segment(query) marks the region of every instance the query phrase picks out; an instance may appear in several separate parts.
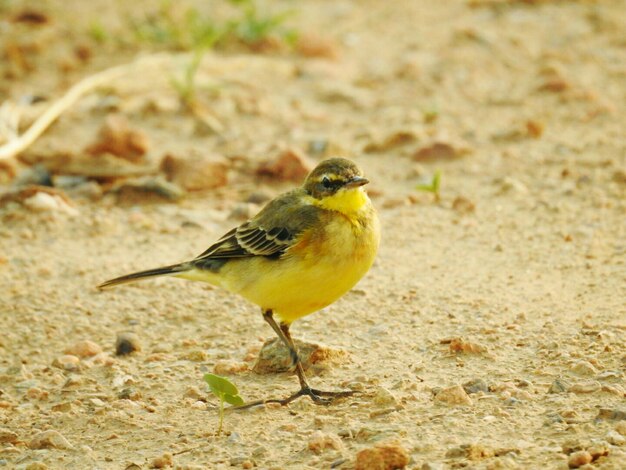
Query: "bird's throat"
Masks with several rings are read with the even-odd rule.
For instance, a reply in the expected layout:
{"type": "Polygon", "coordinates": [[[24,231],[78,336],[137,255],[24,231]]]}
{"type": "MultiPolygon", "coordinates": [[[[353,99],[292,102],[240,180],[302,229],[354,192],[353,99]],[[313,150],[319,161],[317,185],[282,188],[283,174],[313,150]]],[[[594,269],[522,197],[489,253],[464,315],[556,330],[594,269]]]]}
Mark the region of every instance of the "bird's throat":
{"type": "Polygon", "coordinates": [[[314,202],[318,206],[324,209],[336,211],[350,217],[358,213],[365,205],[369,203],[369,198],[361,187],[341,190],[331,196],[328,196],[314,202]]]}

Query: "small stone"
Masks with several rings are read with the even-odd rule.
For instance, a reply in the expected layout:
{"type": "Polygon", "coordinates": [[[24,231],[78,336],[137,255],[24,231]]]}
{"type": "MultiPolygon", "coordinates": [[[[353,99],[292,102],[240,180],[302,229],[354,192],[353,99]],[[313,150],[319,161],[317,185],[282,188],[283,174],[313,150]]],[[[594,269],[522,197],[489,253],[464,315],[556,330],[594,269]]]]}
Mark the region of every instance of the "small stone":
{"type": "Polygon", "coordinates": [[[606,438],[607,442],[613,445],[619,446],[623,446],[626,442],[626,437],[625,437],[620,433],[616,431],[612,430],[607,433],[606,438]]]}
{"type": "Polygon", "coordinates": [[[172,155],[166,155],[161,162],[161,170],[166,174],[168,181],[172,182],[188,191],[196,191],[213,189],[225,186],[228,182],[228,170],[229,166],[227,161],[221,157],[209,156],[201,155],[184,158],[172,155]]]}
{"type": "Polygon", "coordinates": [[[180,357],[181,359],[196,362],[202,362],[206,361],[208,356],[207,355],[206,351],[200,350],[193,350],[187,352],[180,357]]]}
{"type": "Polygon", "coordinates": [[[138,335],[132,332],[122,332],[117,334],[115,346],[116,355],[127,355],[136,352],[141,351],[142,348],[139,339],[138,335]]]}
{"type": "Polygon", "coordinates": [[[165,453],[161,456],[153,459],[150,464],[150,468],[157,468],[159,469],[173,466],[173,457],[171,453],[165,453]]]}
{"type": "Polygon", "coordinates": [[[58,403],[54,405],[51,407],[52,411],[59,412],[67,412],[71,411],[72,407],[72,403],[70,402],[61,402],[63,403],[58,403]]]}
{"type": "Polygon", "coordinates": [[[626,436],[626,421],[621,421],[616,424],[615,429],[620,435],[625,436],[626,436]]]}
{"type": "Polygon", "coordinates": [[[458,385],[443,389],[435,395],[435,401],[452,405],[472,405],[473,402],[461,385],[458,385]]]}
{"type": "Polygon", "coordinates": [[[249,366],[247,363],[243,362],[224,360],[217,362],[214,367],[214,373],[218,375],[231,375],[240,374],[249,370],[249,366]]]}
{"type": "Polygon", "coordinates": [[[410,458],[406,450],[397,443],[383,443],[371,448],[364,449],[358,452],[356,456],[355,470],[391,470],[404,468],[409,464],[410,458]]]}
{"type": "Polygon", "coordinates": [[[41,432],[35,435],[31,440],[28,445],[30,449],[44,449],[48,448],[67,449],[72,449],[73,447],[62,434],[55,430],[46,430],[48,431],[41,432]]]}
{"type": "Polygon", "coordinates": [[[32,462],[24,467],[23,466],[24,470],[48,470],[48,466],[42,462],[32,462]]]}
{"type": "Polygon", "coordinates": [[[528,120],[526,123],[526,131],[528,136],[536,139],[541,137],[544,131],[544,124],[538,121],[532,120],[528,120]]]}
{"type": "Polygon", "coordinates": [[[470,200],[463,196],[457,196],[454,200],[452,204],[452,209],[459,213],[471,213],[475,212],[475,204],[470,200]]]}
{"type": "Polygon", "coordinates": [[[312,433],[312,434],[309,438],[307,446],[309,450],[316,454],[321,454],[324,450],[329,449],[340,450],[343,448],[343,444],[339,436],[335,434],[326,434],[319,430],[312,433]]]}
{"type": "Polygon", "coordinates": [[[576,383],[569,388],[568,391],[573,393],[580,394],[593,393],[601,390],[601,384],[596,381],[588,381],[576,383]]]}
{"type": "Polygon", "coordinates": [[[480,344],[472,342],[466,341],[461,338],[452,338],[449,344],[449,348],[450,352],[454,353],[475,354],[481,354],[487,352],[487,348],[480,344]]]}
{"type": "Polygon", "coordinates": [[[305,154],[299,150],[292,148],[288,148],[271,161],[263,163],[256,170],[257,174],[261,176],[268,176],[283,181],[288,181],[301,183],[313,168],[313,165],[305,154]]]}
{"type": "Polygon", "coordinates": [[[578,468],[584,465],[588,464],[592,462],[592,457],[590,453],[584,450],[578,451],[569,455],[568,464],[569,468],[578,468]]]}
{"type": "Polygon", "coordinates": [[[373,403],[378,406],[385,407],[394,407],[398,404],[397,400],[393,394],[387,389],[383,387],[377,387],[376,392],[373,398],[373,403]]]}
{"type": "Polygon", "coordinates": [[[473,379],[463,384],[463,388],[467,394],[474,394],[480,392],[486,393],[489,392],[489,388],[487,384],[483,379],[477,378],[478,379],[473,379]]]}
{"type": "Polygon", "coordinates": [[[390,134],[380,141],[373,141],[367,144],[362,150],[366,153],[383,152],[415,142],[417,140],[417,136],[413,131],[407,130],[399,130],[390,134]]]}
{"type": "Polygon", "coordinates": [[[445,470],[446,468],[443,463],[435,462],[425,462],[420,468],[420,470],[445,470]]]}
{"type": "Polygon", "coordinates": [[[589,453],[594,461],[603,456],[605,456],[609,454],[609,450],[608,446],[604,443],[599,443],[591,446],[586,449],[589,453]]]}
{"type": "Polygon", "coordinates": [[[469,149],[462,148],[458,148],[449,143],[436,141],[426,146],[421,148],[414,154],[413,159],[419,162],[448,161],[458,159],[469,153],[469,149]]]}
{"type": "Polygon", "coordinates": [[[563,393],[567,392],[570,388],[571,384],[565,380],[558,378],[560,379],[555,379],[550,386],[548,393],[552,394],[563,393]]]}
{"type": "Polygon", "coordinates": [[[526,185],[520,181],[514,178],[508,176],[495,181],[499,186],[499,193],[502,194],[513,192],[520,194],[528,194],[528,189],[526,185]]]}
{"type": "Polygon", "coordinates": [[[18,437],[17,434],[9,429],[5,428],[0,428],[0,444],[14,444],[18,441],[18,437]]]}
{"type": "Polygon", "coordinates": [[[128,119],[122,115],[114,115],[112,114],[107,116],[103,125],[99,132],[96,142],[89,146],[85,151],[91,155],[110,154],[132,162],[139,162],[147,152],[149,147],[148,139],[145,133],[131,128],[128,119]]]}
{"type": "Polygon", "coordinates": [[[23,205],[35,212],[62,212],[73,216],[78,215],[78,210],[67,202],[68,201],[56,195],[42,191],[38,191],[33,195],[23,200],[23,205]]]}
{"type": "Polygon", "coordinates": [[[626,411],[618,409],[613,409],[603,408],[599,410],[596,420],[597,419],[603,419],[619,421],[622,420],[626,420],[626,411]]]}
{"type": "Polygon", "coordinates": [[[297,53],[308,58],[320,58],[334,60],[340,56],[338,44],[329,37],[321,36],[315,33],[305,33],[298,37],[296,48],[297,53]]]}
{"type": "Polygon", "coordinates": [[[612,180],[617,183],[622,185],[626,185],[626,170],[619,169],[614,172],[612,176],[612,180]]]}
{"type": "Polygon", "coordinates": [[[75,371],[79,370],[80,366],[80,360],[77,356],[66,354],[68,355],[63,355],[58,357],[53,360],[52,365],[53,367],[57,367],[64,370],[71,371],[75,371]]]}
{"type": "Polygon", "coordinates": [[[164,200],[175,201],[179,200],[185,195],[185,191],[179,186],[171,182],[167,181],[163,175],[150,175],[140,177],[127,179],[123,179],[115,184],[108,192],[117,195],[118,204],[131,205],[142,204],[148,202],[161,202],[164,200]]]}
{"type": "Polygon", "coordinates": [[[263,204],[267,202],[273,198],[273,196],[270,192],[262,190],[258,190],[249,194],[245,202],[257,205],[263,204]]]}
{"type": "Polygon", "coordinates": [[[571,371],[579,375],[586,376],[595,376],[598,372],[597,370],[590,362],[582,360],[577,362],[570,367],[571,371]]]}
{"type": "Polygon", "coordinates": [[[468,445],[461,446],[465,451],[465,455],[469,460],[476,461],[493,457],[495,453],[494,449],[480,444],[472,444],[468,445]]]}
{"type": "Polygon", "coordinates": [[[260,208],[257,204],[244,202],[242,203],[237,203],[232,209],[228,216],[229,219],[237,220],[242,221],[247,220],[251,218],[258,213],[260,208]]]}
{"type": "MultiPolygon", "coordinates": [[[[347,359],[348,353],[344,350],[331,348],[320,343],[306,342],[295,340],[295,344],[304,369],[323,369],[333,365],[342,363],[347,359]]],[[[292,359],[287,348],[278,338],[273,338],[265,342],[253,367],[254,372],[262,374],[282,372],[290,370],[292,366],[292,359]]]]}
{"type": "Polygon", "coordinates": [[[194,386],[188,386],[184,393],[184,397],[191,398],[197,400],[207,399],[206,398],[206,394],[203,394],[198,387],[194,386]]]}
{"type": "Polygon", "coordinates": [[[102,348],[97,344],[91,341],[87,340],[83,340],[76,343],[64,351],[65,354],[73,355],[81,358],[85,358],[94,356],[102,352],[102,348]]]}

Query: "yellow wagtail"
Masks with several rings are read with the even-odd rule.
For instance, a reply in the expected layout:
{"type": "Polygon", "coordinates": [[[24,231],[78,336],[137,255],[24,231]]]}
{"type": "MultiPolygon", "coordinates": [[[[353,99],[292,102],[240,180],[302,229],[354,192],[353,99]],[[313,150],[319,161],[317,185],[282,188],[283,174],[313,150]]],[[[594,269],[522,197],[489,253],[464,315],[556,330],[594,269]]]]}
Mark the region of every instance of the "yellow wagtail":
{"type": "Polygon", "coordinates": [[[321,162],[307,177],[302,187],[283,194],[269,202],[256,216],[227,233],[203,253],[191,261],[122,276],[103,283],[98,287],[103,288],[150,277],[165,275],[207,282],[242,296],[262,308],[264,319],[289,349],[301,387],[299,391],[284,400],[264,400],[247,405],[275,402],[284,405],[305,394],[318,403],[329,403],[334,397],[347,396],[353,392],[326,392],[310,388],[307,381],[289,330],[291,323],[297,319],[328,306],[352,288],[371,267],[379,245],[380,234],[377,214],[363,188],[369,182],[354,163],[342,158],[333,158],[321,162]],[[280,319],[279,325],[274,319],[274,313],[280,319]]]}

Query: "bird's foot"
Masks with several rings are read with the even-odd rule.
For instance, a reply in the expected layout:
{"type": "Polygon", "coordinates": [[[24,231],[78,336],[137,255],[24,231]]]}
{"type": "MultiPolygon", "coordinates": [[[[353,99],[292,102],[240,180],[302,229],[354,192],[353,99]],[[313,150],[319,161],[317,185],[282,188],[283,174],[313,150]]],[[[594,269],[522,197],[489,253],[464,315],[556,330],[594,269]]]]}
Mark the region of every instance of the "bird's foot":
{"type": "Polygon", "coordinates": [[[314,403],[322,405],[328,405],[336,399],[354,395],[357,391],[341,391],[337,392],[317,390],[307,386],[300,389],[299,391],[284,399],[269,399],[253,401],[237,407],[234,409],[239,410],[248,409],[257,406],[266,404],[275,403],[285,406],[299,398],[305,396],[310,397],[314,403]]]}

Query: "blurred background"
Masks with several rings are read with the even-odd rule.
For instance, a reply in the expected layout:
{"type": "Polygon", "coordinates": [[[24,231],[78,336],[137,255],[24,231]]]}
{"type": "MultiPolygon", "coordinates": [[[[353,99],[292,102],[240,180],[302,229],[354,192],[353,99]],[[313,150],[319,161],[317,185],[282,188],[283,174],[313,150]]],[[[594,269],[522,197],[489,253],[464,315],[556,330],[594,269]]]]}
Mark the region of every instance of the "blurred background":
{"type": "Polygon", "coordinates": [[[0,331],[0,467],[29,469],[62,468],[373,468],[372,459],[383,459],[387,468],[592,468],[623,468],[626,337],[626,115],[626,3],[622,0],[276,0],[133,1],[107,0],[0,0],[0,331]],[[295,384],[290,374],[260,374],[256,365],[265,339],[273,336],[255,309],[242,300],[206,285],[163,279],[99,294],[93,286],[116,275],[195,257],[228,230],[255,214],[272,197],[299,184],[317,162],[332,155],[353,158],[372,182],[367,188],[381,216],[383,239],[376,265],[357,287],[331,307],[297,322],[292,332],[327,359],[311,371],[315,387],[360,389],[361,395],[324,409],[301,399],[289,409],[227,414],[224,436],[215,436],[216,405],[201,377],[208,371],[230,377],[246,400],[287,394],[295,384]],[[115,338],[130,332],[140,346],[131,356],[116,356],[115,338]]]}

